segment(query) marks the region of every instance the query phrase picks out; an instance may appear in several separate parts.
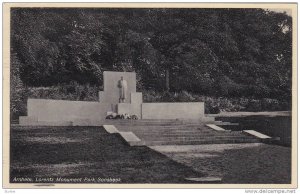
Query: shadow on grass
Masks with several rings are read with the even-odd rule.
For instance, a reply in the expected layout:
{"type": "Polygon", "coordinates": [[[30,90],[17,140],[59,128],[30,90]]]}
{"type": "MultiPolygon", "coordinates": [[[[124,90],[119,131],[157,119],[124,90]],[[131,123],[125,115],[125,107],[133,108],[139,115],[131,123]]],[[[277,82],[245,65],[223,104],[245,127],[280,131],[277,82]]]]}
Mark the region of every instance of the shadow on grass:
{"type": "MultiPolygon", "coordinates": [[[[159,153],[145,146],[137,147],[131,147],[123,140],[119,134],[109,134],[101,127],[23,127],[11,126],[10,166],[10,182],[19,182],[42,183],[49,182],[49,180],[43,180],[38,178],[52,178],[51,182],[56,183],[56,179],[60,177],[65,178],[83,178],[77,183],[102,183],[101,180],[110,178],[120,180],[116,183],[187,183],[183,178],[190,177],[200,177],[204,175],[194,171],[190,168],[182,164],[178,163],[159,153]],[[25,180],[15,178],[31,178],[25,180]]],[[[58,183],[66,183],[63,180],[58,183]]],[[[111,183],[109,180],[103,183],[111,183]]]]}
{"type": "Polygon", "coordinates": [[[224,144],[190,145],[166,146],[155,146],[151,148],[162,153],[175,161],[190,167],[196,171],[204,174],[204,177],[214,177],[221,178],[220,184],[291,184],[291,149],[288,147],[258,143],[247,143],[245,144],[224,144]]]}
{"type": "Polygon", "coordinates": [[[244,184],[291,184],[291,149],[287,147],[284,147],[276,145],[270,145],[262,144],[262,146],[244,148],[239,150],[225,150],[223,157],[222,155],[223,160],[222,164],[224,173],[222,182],[225,183],[237,184],[235,183],[244,184]]]}
{"type": "Polygon", "coordinates": [[[228,126],[221,126],[224,128],[230,130],[234,130],[238,131],[245,130],[254,130],[272,137],[280,137],[280,140],[277,142],[273,142],[279,145],[287,146],[291,147],[291,131],[292,127],[291,124],[292,124],[290,116],[277,116],[273,117],[263,116],[247,116],[243,117],[220,117],[216,119],[227,122],[239,123],[239,125],[235,126],[230,125],[228,126]]]}

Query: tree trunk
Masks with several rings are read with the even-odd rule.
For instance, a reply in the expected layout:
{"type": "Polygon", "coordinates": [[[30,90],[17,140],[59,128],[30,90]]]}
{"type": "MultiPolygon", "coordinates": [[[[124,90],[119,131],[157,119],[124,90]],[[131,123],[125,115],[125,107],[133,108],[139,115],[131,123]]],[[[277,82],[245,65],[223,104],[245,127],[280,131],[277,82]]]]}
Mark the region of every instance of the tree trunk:
{"type": "Polygon", "coordinates": [[[166,80],[165,85],[166,83],[165,87],[166,85],[166,91],[169,91],[170,90],[169,79],[169,70],[166,70],[166,73],[165,82],[166,80]]]}

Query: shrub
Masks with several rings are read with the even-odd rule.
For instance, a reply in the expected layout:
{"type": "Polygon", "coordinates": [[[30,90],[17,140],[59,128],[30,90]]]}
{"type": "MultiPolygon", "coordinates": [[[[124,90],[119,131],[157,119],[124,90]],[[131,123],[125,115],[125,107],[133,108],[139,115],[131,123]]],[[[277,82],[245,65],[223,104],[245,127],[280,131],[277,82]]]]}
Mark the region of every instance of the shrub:
{"type": "Polygon", "coordinates": [[[215,106],[210,103],[205,103],[205,114],[216,114],[220,113],[220,108],[217,106],[215,106]]]}
{"type": "Polygon", "coordinates": [[[245,109],[246,111],[255,112],[262,111],[261,101],[260,100],[256,100],[252,99],[248,104],[245,109]]]}
{"type": "Polygon", "coordinates": [[[174,100],[177,102],[194,102],[196,99],[192,94],[186,91],[181,91],[183,92],[175,93],[174,96],[174,100]]]}
{"type": "Polygon", "coordinates": [[[217,97],[212,97],[197,95],[186,91],[178,92],[159,92],[152,90],[150,91],[143,91],[143,98],[144,102],[205,102],[205,113],[209,114],[216,114],[222,111],[232,112],[241,111],[249,111],[253,112],[262,111],[276,111],[289,110],[290,104],[274,99],[265,98],[261,99],[255,99],[242,97],[242,98],[217,97]]]}
{"type": "Polygon", "coordinates": [[[29,88],[27,92],[28,99],[29,98],[34,98],[53,99],[63,100],[86,101],[98,101],[98,94],[99,88],[95,86],[92,86],[88,84],[84,85],[81,85],[76,82],[72,82],[68,84],[63,84],[56,86],[51,87],[47,87],[29,88]]]}
{"type": "Polygon", "coordinates": [[[262,110],[265,110],[274,111],[282,109],[280,107],[279,101],[274,99],[264,98],[261,101],[261,106],[262,110]]]}
{"type": "Polygon", "coordinates": [[[149,91],[144,90],[143,92],[142,90],[143,96],[143,101],[146,102],[157,102],[161,101],[162,97],[162,94],[153,90],[147,90],[149,91]]]}

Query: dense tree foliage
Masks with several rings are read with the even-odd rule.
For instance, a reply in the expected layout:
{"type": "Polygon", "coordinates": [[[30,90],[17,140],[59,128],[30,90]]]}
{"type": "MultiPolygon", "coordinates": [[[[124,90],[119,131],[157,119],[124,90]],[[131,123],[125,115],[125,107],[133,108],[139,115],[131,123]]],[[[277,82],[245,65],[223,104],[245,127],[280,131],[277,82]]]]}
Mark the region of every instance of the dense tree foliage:
{"type": "Polygon", "coordinates": [[[135,71],[138,76],[138,89],[160,91],[165,89],[165,81],[167,76],[167,86],[172,91],[180,91],[184,90],[197,94],[215,96],[271,98],[290,100],[291,96],[292,52],[292,18],[284,13],[277,13],[261,9],[61,9],[47,9],[13,8],[11,12],[11,28],[12,64],[18,64],[18,74],[23,85],[32,87],[43,86],[53,86],[73,82],[102,86],[102,72],[106,70],[123,71],[135,71]]]}

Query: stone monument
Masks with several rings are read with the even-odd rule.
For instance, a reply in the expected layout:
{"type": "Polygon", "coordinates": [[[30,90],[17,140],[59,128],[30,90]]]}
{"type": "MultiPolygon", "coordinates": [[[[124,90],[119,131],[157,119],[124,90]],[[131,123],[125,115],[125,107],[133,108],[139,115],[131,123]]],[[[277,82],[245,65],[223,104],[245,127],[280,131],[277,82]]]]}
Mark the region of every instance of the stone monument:
{"type": "Polygon", "coordinates": [[[46,99],[28,99],[27,104],[27,116],[21,116],[19,120],[21,125],[56,125],[61,126],[70,125],[93,126],[98,126],[103,125],[106,121],[107,114],[121,114],[136,115],[138,119],[191,119],[198,120],[204,119],[204,102],[183,102],[161,103],[159,102],[143,103],[142,93],[136,91],[136,74],[133,72],[119,72],[105,71],[103,74],[103,91],[99,91],[99,101],[87,102],[89,101],[75,101],[46,99]]]}
{"type": "Polygon", "coordinates": [[[123,79],[123,76],[121,76],[121,80],[118,81],[118,87],[120,91],[120,96],[119,101],[120,103],[124,103],[127,95],[126,96],[127,92],[127,81],[123,79]]]}
{"type": "Polygon", "coordinates": [[[136,93],[136,74],[133,72],[122,72],[104,71],[103,74],[103,91],[99,91],[99,101],[102,103],[107,103],[116,105],[116,104],[120,103],[120,95],[121,89],[117,86],[120,84],[121,78],[122,76],[124,81],[126,80],[126,86],[127,84],[126,92],[123,93],[124,97],[122,103],[130,103],[131,101],[131,95],[132,93],[136,93]]]}

